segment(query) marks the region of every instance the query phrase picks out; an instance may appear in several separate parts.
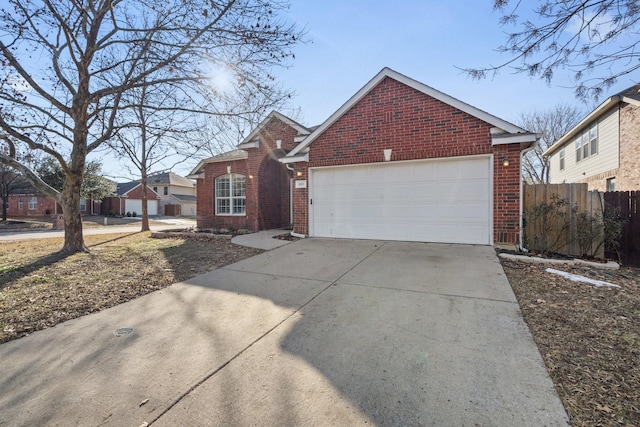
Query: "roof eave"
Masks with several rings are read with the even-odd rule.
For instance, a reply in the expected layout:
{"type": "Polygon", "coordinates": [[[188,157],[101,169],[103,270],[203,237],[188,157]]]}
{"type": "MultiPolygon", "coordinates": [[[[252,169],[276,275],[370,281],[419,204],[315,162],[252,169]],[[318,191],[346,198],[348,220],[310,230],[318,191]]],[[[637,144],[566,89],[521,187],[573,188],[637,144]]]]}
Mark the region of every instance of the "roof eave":
{"type": "MultiPolygon", "coordinates": [[[[549,156],[558,150],[566,143],[576,136],[584,127],[586,125],[598,118],[611,108],[626,99],[618,94],[607,99],[579,122],[571,129],[542,153],[543,156],[549,156]]],[[[638,101],[632,100],[634,105],[639,105],[638,101]]]]}
{"type": "Polygon", "coordinates": [[[499,145],[509,144],[534,143],[540,139],[540,135],[533,133],[527,132],[529,133],[524,133],[512,134],[508,133],[491,135],[491,140],[492,146],[499,145]]]}
{"type": "Polygon", "coordinates": [[[280,158],[279,161],[284,164],[296,163],[301,162],[309,162],[309,154],[308,152],[303,155],[294,156],[290,156],[292,157],[287,156],[280,158]]]}

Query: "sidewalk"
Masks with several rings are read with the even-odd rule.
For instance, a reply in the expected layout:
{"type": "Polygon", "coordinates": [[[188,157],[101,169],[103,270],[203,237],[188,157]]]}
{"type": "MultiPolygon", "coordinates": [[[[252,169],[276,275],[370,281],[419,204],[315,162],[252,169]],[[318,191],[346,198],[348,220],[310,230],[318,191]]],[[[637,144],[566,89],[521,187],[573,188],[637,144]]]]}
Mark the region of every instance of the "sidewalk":
{"type": "MultiPolygon", "coordinates": [[[[38,229],[26,229],[22,230],[3,230],[0,234],[0,241],[14,241],[62,237],[64,236],[64,230],[54,230],[48,229],[44,230],[38,229]]],[[[141,223],[133,223],[128,225],[89,227],[83,229],[83,235],[93,235],[119,233],[135,233],[140,231],[141,223]]],[[[163,225],[159,225],[155,224],[150,226],[151,231],[164,231],[176,229],[183,229],[195,225],[195,221],[188,222],[183,219],[179,219],[174,223],[170,223],[170,220],[164,220],[168,222],[163,225]]]]}

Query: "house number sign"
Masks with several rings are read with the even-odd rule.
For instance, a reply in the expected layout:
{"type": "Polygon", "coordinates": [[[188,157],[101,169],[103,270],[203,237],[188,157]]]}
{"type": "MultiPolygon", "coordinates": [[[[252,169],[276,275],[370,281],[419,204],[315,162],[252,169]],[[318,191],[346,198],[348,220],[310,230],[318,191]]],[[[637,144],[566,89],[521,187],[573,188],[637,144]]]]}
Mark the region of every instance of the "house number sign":
{"type": "Polygon", "coordinates": [[[307,181],[305,180],[296,180],[295,183],[295,188],[307,188],[307,181]]]}

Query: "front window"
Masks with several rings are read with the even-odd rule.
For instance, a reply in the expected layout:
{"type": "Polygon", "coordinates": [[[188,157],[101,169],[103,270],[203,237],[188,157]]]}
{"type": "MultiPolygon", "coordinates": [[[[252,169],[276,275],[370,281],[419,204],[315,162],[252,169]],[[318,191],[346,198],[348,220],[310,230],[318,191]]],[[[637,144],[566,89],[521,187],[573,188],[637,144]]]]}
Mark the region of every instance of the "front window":
{"type": "Polygon", "coordinates": [[[613,178],[611,178],[607,179],[606,184],[607,182],[607,190],[608,192],[612,192],[616,191],[616,180],[614,176],[613,178]]]}
{"type": "Polygon", "coordinates": [[[168,187],[164,187],[163,189],[163,193],[164,195],[168,195],[168,187]]]}
{"type": "Polygon", "coordinates": [[[36,210],[37,206],[37,197],[30,197],[28,201],[28,209],[31,210],[36,210]]]}
{"type": "Polygon", "coordinates": [[[564,170],[565,168],[565,150],[563,147],[560,151],[559,155],[560,169],[560,170],[564,170]]]}
{"type": "Polygon", "coordinates": [[[86,198],[80,198],[80,211],[84,212],[85,210],[86,212],[86,198]]]}
{"type": "Polygon", "coordinates": [[[23,198],[21,197],[19,198],[18,199],[18,208],[21,212],[23,209],[23,198]]]}
{"type": "Polygon", "coordinates": [[[215,182],[216,215],[245,215],[246,211],[246,181],[244,175],[232,174],[218,177],[215,182]]]}

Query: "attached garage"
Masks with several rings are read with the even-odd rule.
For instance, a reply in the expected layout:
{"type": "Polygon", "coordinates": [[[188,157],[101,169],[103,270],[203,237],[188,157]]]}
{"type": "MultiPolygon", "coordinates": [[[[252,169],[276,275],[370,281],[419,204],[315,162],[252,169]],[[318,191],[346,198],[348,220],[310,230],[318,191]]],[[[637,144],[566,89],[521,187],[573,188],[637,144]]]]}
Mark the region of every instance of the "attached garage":
{"type": "Polygon", "coordinates": [[[310,225],[309,236],[325,237],[480,244],[492,244],[492,164],[490,155],[473,157],[438,159],[334,167],[314,168],[309,170],[310,225]]]}
{"type": "MultiPolygon", "coordinates": [[[[142,215],[142,199],[125,199],[125,212],[132,212],[130,213],[136,212],[138,216],[142,215]]],[[[158,215],[158,200],[147,200],[148,210],[148,215],[158,215]]]]}

